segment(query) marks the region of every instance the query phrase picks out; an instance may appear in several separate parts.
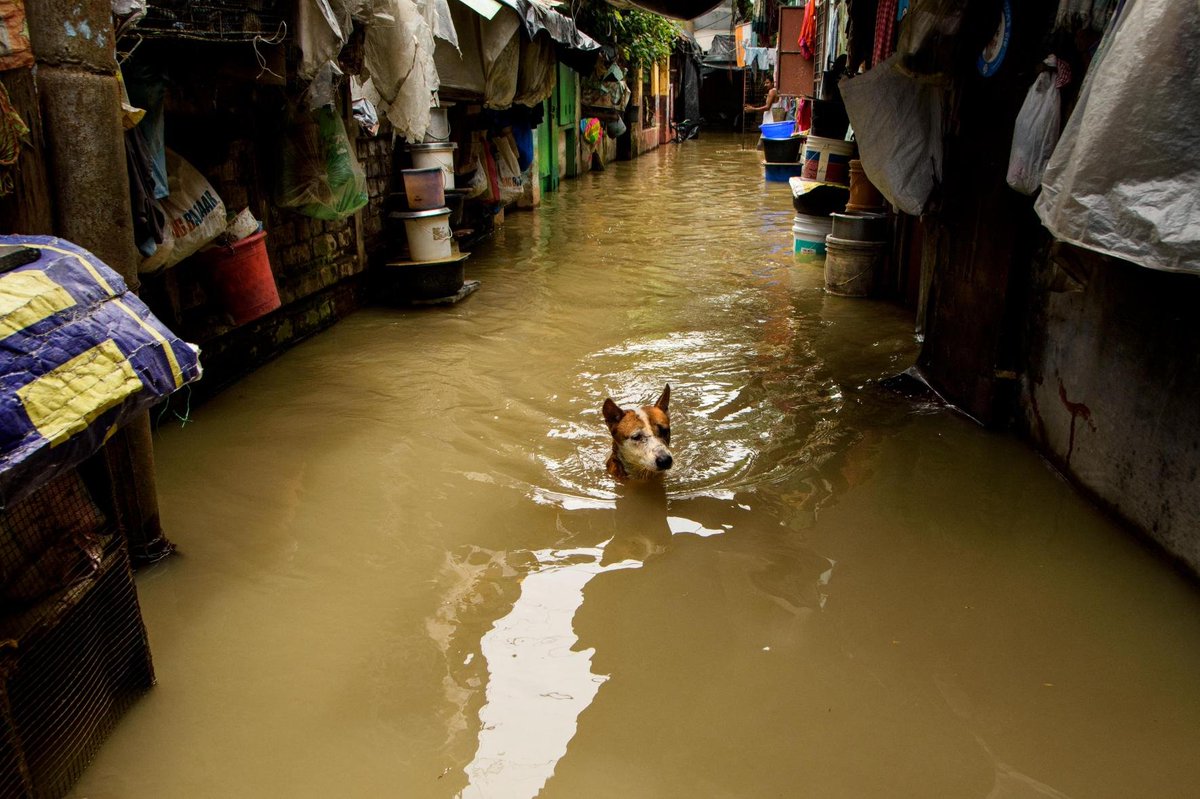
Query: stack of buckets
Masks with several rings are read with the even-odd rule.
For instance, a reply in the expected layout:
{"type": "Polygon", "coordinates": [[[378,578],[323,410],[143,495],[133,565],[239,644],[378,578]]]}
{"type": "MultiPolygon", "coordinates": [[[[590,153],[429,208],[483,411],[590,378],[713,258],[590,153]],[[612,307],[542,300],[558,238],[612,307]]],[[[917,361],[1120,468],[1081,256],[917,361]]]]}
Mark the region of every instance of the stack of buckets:
{"type": "Polygon", "coordinates": [[[860,161],[853,159],[854,143],[809,135],[805,147],[802,180],[812,184],[822,184],[849,188],[849,198],[844,213],[833,213],[827,216],[797,213],[793,223],[794,253],[798,260],[814,262],[823,260],[826,289],[832,294],[857,297],[868,296],[873,292],[887,260],[889,220],[883,198],[863,173],[860,161]]]}
{"type": "MultiPolygon", "coordinates": [[[[803,152],[803,165],[800,177],[806,184],[825,184],[841,188],[843,198],[850,183],[850,161],[854,153],[854,144],[845,140],[808,135],[803,152]]],[[[822,262],[827,256],[827,237],[832,233],[832,221],[826,210],[819,213],[796,213],[793,226],[794,254],[799,261],[822,262]]],[[[804,203],[797,202],[798,211],[804,203]]]]}
{"type": "Polygon", "coordinates": [[[395,215],[404,220],[411,260],[429,262],[449,259],[452,254],[452,233],[449,222],[451,211],[446,205],[445,190],[454,187],[453,154],[456,144],[429,143],[410,145],[415,168],[402,170],[405,193],[409,210],[395,215]]]}
{"type": "Polygon", "coordinates": [[[464,288],[464,254],[454,253],[453,233],[450,223],[452,212],[446,201],[446,190],[454,188],[453,155],[456,145],[452,143],[431,142],[409,145],[415,167],[401,170],[408,210],[392,214],[404,222],[411,262],[395,265],[403,268],[409,296],[413,299],[424,300],[454,297],[464,288]]]}
{"type": "Polygon", "coordinates": [[[787,120],[782,122],[763,123],[760,127],[762,132],[761,147],[764,153],[763,167],[765,179],[769,182],[786,182],[792,177],[799,175],[801,170],[800,157],[805,137],[794,132],[795,120],[787,120]]]}
{"type": "Polygon", "coordinates": [[[852,297],[864,297],[873,293],[886,263],[889,236],[890,220],[883,198],[866,176],[858,160],[850,160],[849,165],[850,197],[844,214],[835,213],[831,215],[831,233],[826,239],[825,279],[827,292],[852,297]]]}

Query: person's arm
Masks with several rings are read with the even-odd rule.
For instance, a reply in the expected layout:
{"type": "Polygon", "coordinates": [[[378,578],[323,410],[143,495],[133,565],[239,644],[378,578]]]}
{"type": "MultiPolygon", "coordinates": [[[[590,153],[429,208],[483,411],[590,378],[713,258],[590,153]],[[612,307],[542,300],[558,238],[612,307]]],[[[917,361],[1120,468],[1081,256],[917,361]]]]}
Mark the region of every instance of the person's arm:
{"type": "Polygon", "coordinates": [[[767,92],[764,105],[760,106],[753,106],[749,104],[745,105],[744,110],[746,111],[759,112],[764,112],[771,108],[777,100],[778,96],[777,91],[773,88],[767,92]]]}

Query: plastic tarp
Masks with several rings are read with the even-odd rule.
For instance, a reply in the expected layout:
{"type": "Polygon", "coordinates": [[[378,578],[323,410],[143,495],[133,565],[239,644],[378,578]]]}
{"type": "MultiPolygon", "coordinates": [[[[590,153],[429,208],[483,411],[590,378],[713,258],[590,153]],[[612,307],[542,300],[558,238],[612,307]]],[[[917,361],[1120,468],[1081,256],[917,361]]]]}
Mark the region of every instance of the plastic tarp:
{"type": "Polygon", "coordinates": [[[578,30],[573,19],[556,11],[548,4],[539,0],[499,0],[505,5],[515,11],[522,22],[529,38],[534,39],[540,33],[544,31],[556,42],[572,50],[589,52],[600,50],[600,45],[595,40],[578,30]]]}
{"type": "Polygon", "coordinates": [[[449,43],[457,50],[460,46],[450,7],[448,0],[422,0],[420,6],[427,22],[436,39],[444,40],[449,43]]]}
{"type": "Polygon", "coordinates": [[[0,505],[6,506],[97,451],[113,432],[163,398],[201,376],[197,348],[182,341],[156,319],[117,274],[89,252],[67,241],[44,236],[0,236],[1,245],[23,245],[41,251],[37,260],[0,275],[0,505]]]}
{"type": "Polygon", "coordinates": [[[839,87],[858,143],[859,157],[866,175],[888,201],[905,213],[916,216],[923,212],[933,189],[941,180],[943,159],[943,108],[944,90],[937,85],[904,74],[897,68],[900,55],[895,55],[858,77],[839,82],[839,87]]]}
{"type": "Polygon", "coordinates": [[[450,7],[451,14],[459,40],[459,47],[457,51],[445,41],[437,41],[435,51],[435,62],[442,88],[458,90],[482,96],[485,88],[480,39],[480,16],[460,2],[453,2],[450,7]]]}
{"type": "Polygon", "coordinates": [[[393,125],[397,133],[411,141],[421,141],[429,128],[431,103],[440,83],[434,59],[435,45],[432,31],[421,9],[411,0],[376,0],[376,6],[366,30],[363,67],[370,82],[364,81],[364,94],[393,125]]]}
{"type": "Polygon", "coordinates": [[[485,81],[484,106],[490,109],[505,109],[511,106],[516,93],[519,66],[520,40],[519,32],[521,23],[520,18],[510,7],[501,10],[490,20],[481,20],[481,50],[483,70],[485,81]]]}
{"type": "Polygon", "coordinates": [[[553,43],[548,35],[540,34],[531,41],[522,39],[520,46],[520,67],[514,103],[532,107],[537,105],[551,96],[555,91],[557,80],[557,65],[553,43]]]}
{"type": "Polygon", "coordinates": [[[1047,167],[1036,209],[1044,225],[1056,238],[1153,269],[1200,274],[1200,80],[1195,54],[1200,51],[1200,3],[1175,0],[1129,0],[1113,22],[1091,66],[1076,105],[1047,167]]]}

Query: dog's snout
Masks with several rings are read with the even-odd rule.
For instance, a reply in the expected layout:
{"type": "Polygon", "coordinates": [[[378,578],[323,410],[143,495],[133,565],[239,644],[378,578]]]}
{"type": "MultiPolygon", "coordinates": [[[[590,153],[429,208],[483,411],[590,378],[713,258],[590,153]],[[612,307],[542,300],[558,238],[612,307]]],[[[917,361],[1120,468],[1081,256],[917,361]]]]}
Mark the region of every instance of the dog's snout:
{"type": "Polygon", "coordinates": [[[663,471],[671,468],[673,464],[673,457],[669,454],[659,454],[656,459],[656,466],[658,470],[663,471]]]}

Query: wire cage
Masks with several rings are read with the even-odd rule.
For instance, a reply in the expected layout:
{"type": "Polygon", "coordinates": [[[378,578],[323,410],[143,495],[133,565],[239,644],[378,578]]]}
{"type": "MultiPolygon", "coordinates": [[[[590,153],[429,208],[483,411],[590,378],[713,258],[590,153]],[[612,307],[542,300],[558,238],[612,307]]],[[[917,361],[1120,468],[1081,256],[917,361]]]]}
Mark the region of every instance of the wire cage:
{"type": "Polygon", "coordinates": [[[255,39],[276,37],[285,31],[290,5],[282,0],[155,0],[149,7],[145,16],[138,21],[133,32],[144,37],[189,38],[216,41],[250,41],[255,39]]]}
{"type": "Polygon", "coordinates": [[[59,797],[69,791],[124,711],[154,682],[150,654],[123,536],[114,522],[111,481],[100,457],[63,474],[0,513],[0,797],[59,797]]]}

